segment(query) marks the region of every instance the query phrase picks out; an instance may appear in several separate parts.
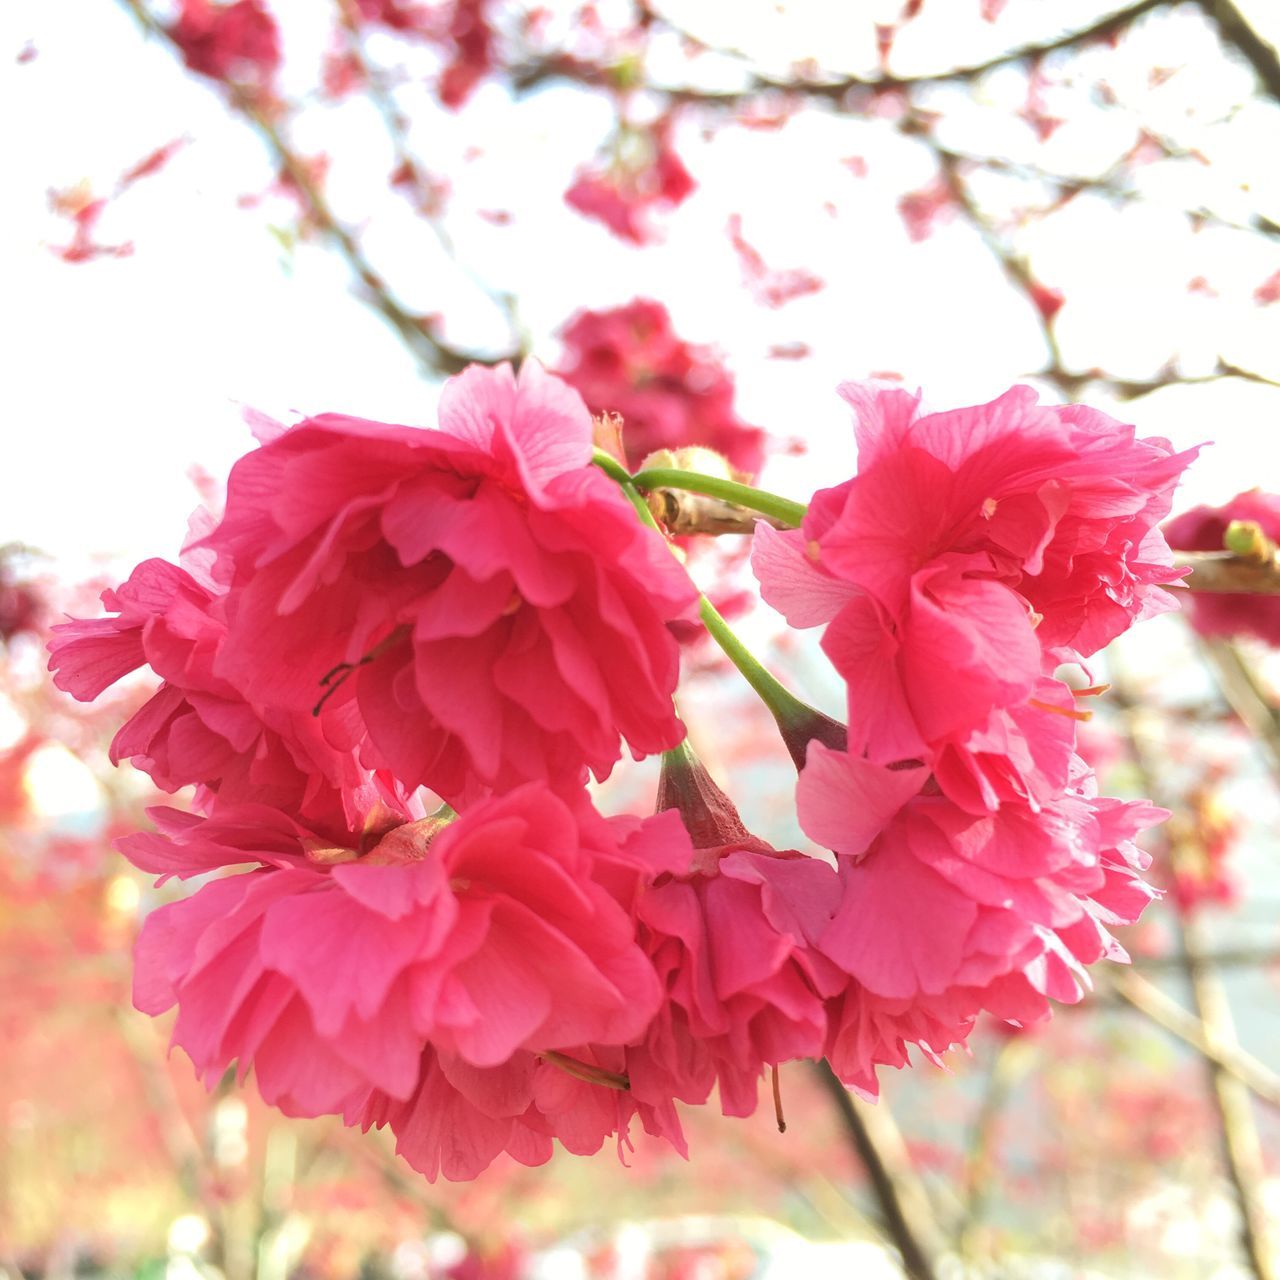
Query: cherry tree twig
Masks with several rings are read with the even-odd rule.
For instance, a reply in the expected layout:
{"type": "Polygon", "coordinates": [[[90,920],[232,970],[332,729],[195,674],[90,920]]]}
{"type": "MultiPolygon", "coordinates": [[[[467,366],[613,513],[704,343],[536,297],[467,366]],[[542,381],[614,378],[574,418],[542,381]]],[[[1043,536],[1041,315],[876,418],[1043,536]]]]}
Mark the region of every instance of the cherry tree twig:
{"type": "MultiPolygon", "coordinates": [[[[287,176],[303,201],[307,215],[344,258],[360,286],[364,301],[383,316],[429,374],[453,374],[472,362],[495,363],[495,358],[455,348],[437,337],[423,317],[412,314],[396,300],[385,280],[371,263],[355,236],[337,217],[303,159],[293,151],[279,125],[250,91],[229,81],[220,81],[226,88],[235,111],[252,126],[267,147],[281,173],[287,176]]],[[[176,52],[180,52],[167,29],[153,15],[142,0],[120,0],[148,35],[160,38],[176,52]]],[[[496,358],[509,358],[510,352],[496,358]]]]}
{"type": "MultiPolygon", "coordinates": [[[[753,60],[744,50],[711,44],[647,6],[647,12],[675,35],[703,50],[736,59],[748,66],[744,88],[720,91],[679,87],[657,89],[669,102],[733,107],[764,93],[779,92],[842,104],[847,95],[856,91],[883,92],[921,86],[971,82],[998,68],[1017,63],[1037,61],[1052,53],[1110,38],[1150,11],[1176,6],[1186,0],[1139,0],[1094,23],[1047,40],[1022,45],[983,61],[938,72],[902,77],[886,72],[873,76],[850,75],[819,80],[772,76],[752,66],[753,60]]],[[[554,56],[530,60],[512,70],[513,87],[520,93],[552,81],[570,81],[593,86],[611,86],[614,69],[568,58],[554,56]]]]}
{"type": "MultiPolygon", "coordinates": [[[[1196,1012],[1211,1098],[1216,1112],[1224,1167],[1235,1191],[1240,1213],[1240,1244],[1255,1280],[1275,1280],[1276,1274],[1268,1241],[1268,1225],[1260,1193],[1265,1171],[1249,1090],[1236,1072],[1228,1069],[1222,1059],[1240,1054],[1227,996],[1209,958],[1211,953],[1200,916],[1176,903],[1173,915],[1184,970],[1196,1012]]],[[[1157,769],[1140,711],[1127,696],[1113,662],[1113,692],[1125,711],[1130,749],[1144,789],[1158,804],[1157,769]]],[[[1175,814],[1165,829],[1171,869],[1178,875],[1195,855],[1186,840],[1185,819],[1175,814]]]]}
{"type": "Polygon", "coordinates": [[[871,1115],[875,1109],[859,1102],[843,1085],[824,1058],[812,1064],[816,1078],[833,1099],[850,1142],[871,1183],[872,1190],[879,1205],[884,1229],[899,1252],[905,1272],[913,1280],[938,1280],[935,1258],[941,1238],[922,1188],[911,1169],[899,1135],[896,1142],[885,1139],[886,1125],[896,1135],[896,1128],[883,1100],[877,1105],[883,1112],[878,1118],[871,1115]],[[873,1135],[871,1121],[880,1120],[881,1135],[873,1135]]]}

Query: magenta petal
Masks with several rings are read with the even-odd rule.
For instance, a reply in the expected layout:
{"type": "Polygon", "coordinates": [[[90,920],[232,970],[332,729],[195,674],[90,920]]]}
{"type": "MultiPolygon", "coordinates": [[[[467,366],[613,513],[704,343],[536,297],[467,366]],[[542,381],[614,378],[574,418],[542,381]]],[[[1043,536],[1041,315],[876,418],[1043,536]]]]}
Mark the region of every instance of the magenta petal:
{"type": "Polygon", "coordinates": [[[817,843],[840,854],[855,857],[863,853],[900,810],[920,790],[929,775],[926,767],[891,769],[833,750],[817,742],[811,743],[805,767],[797,783],[797,813],[804,832],[817,843]]]}

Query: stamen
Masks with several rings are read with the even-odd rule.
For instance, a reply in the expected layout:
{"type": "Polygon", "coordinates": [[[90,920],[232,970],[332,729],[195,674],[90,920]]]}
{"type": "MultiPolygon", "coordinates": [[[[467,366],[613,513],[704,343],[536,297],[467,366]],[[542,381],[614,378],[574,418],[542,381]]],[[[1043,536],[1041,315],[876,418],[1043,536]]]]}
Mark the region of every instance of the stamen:
{"type": "Polygon", "coordinates": [[[544,1051],[541,1055],[545,1060],[577,1079],[621,1091],[630,1091],[630,1082],[628,1076],[585,1063],[555,1051],[544,1051]]]}
{"type": "Polygon", "coordinates": [[[1072,690],[1073,695],[1077,698],[1099,696],[1106,693],[1112,687],[1108,682],[1096,685],[1072,690]]]}
{"type": "Polygon", "coordinates": [[[821,552],[820,545],[816,540],[810,540],[806,543],[805,550],[805,556],[812,562],[816,564],[820,562],[820,556],[821,552]]]}
{"type": "Polygon", "coordinates": [[[404,634],[409,628],[402,626],[396,628],[375,645],[372,649],[354,663],[340,662],[331,669],[318,681],[322,687],[327,686],[324,693],[311,711],[313,716],[319,716],[325,703],[351,676],[359,667],[369,664],[404,634]]]}
{"type": "Polygon", "coordinates": [[[1036,699],[1029,699],[1028,705],[1042,711],[1063,716],[1081,722],[1086,722],[1092,720],[1093,712],[1070,708],[1059,707],[1036,699]]]}
{"type": "Polygon", "coordinates": [[[521,607],[523,603],[523,599],[518,590],[513,589],[511,596],[507,603],[503,608],[501,616],[510,616],[516,613],[521,607]]]}
{"type": "Polygon", "coordinates": [[[992,497],[988,497],[981,505],[981,513],[984,518],[990,520],[994,515],[998,506],[998,500],[992,497]]]}
{"type": "Polygon", "coordinates": [[[778,1065],[773,1065],[771,1070],[772,1080],[772,1091],[777,1129],[780,1134],[785,1133],[787,1128],[783,1112],[780,1088],[780,1075],[778,1065]]]}

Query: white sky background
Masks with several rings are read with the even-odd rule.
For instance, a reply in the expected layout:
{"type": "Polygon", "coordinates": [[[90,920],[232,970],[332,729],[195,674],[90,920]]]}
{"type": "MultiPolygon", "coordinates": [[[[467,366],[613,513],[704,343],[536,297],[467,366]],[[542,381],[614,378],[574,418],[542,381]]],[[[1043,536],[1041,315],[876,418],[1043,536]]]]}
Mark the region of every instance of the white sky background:
{"type": "MultiPolygon", "coordinates": [[[[0,543],[18,540],[49,553],[67,578],[177,550],[196,494],[185,473],[196,464],[220,478],[250,443],[240,405],[284,416],[331,410],[430,425],[435,392],[383,322],[351,297],[345,264],[316,246],[286,254],[266,227],[292,218],[281,202],[246,211],[236,202],[274,177],[261,143],[161,44],[144,42],[124,7],[101,0],[9,0],[0,10],[0,170],[6,177],[0,260],[5,407],[0,485],[0,543]],[[86,181],[105,194],[122,171],[177,134],[193,140],[160,175],[144,180],[107,211],[97,239],[135,242],[135,256],[69,265],[49,250],[71,234],[48,210],[47,189],[86,181]],[[38,55],[24,66],[14,60],[29,41],[38,55]]],[[[612,126],[607,104],[566,86],[512,104],[501,88],[488,84],[459,116],[429,110],[426,90],[404,91],[422,157],[455,182],[449,222],[462,258],[492,284],[515,292],[536,353],[555,361],[554,329],[579,306],[615,306],[643,293],[666,302],[685,338],[718,344],[738,378],[742,416],[810,444],[806,459],[776,458],[762,482],[799,498],[853,468],[852,440],[837,381],[896,369],[937,408],[989,399],[1044,363],[1043,343],[1028,308],[967,224],[955,219],[922,245],[909,244],[894,205],[899,194],[932,179],[931,159],[886,123],[810,113],[777,133],[726,129],[708,138],[689,120],[676,143],[701,188],[673,217],[663,245],[635,251],[562,206],[562,192],[612,126]],[[769,312],[750,303],[723,227],[733,211],[772,267],[805,266],[828,279],[824,292],[769,312]],[[815,354],[798,363],[765,358],[770,345],[804,340],[815,354]],[[494,228],[474,213],[510,208],[513,225],[494,228]],[[863,155],[870,176],[855,179],[838,159],[863,155]]],[[[1232,220],[1261,209],[1280,221],[1280,110],[1255,102],[1221,122],[1248,95],[1251,73],[1222,59],[1198,14],[1186,11],[1146,24],[1131,58],[1111,59],[1110,81],[1146,105],[1147,119],[1210,154],[1215,164],[1160,164],[1137,175],[1149,202],[1119,210],[1087,197],[1025,238],[1040,277],[1069,295],[1058,329],[1068,365],[1148,378],[1179,347],[1186,372],[1206,372],[1218,357],[1280,375],[1280,306],[1257,308],[1251,291],[1280,265],[1277,243],[1211,228],[1191,237],[1181,209],[1203,205],[1232,220]],[[1144,86],[1152,65],[1182,67],[1154,97],[1144,86]],[[1221,296],[1188,294],[1187,281],[1205,275],[1221,296]]],[[[368,103],[311,108],[294,133],[297,149],[334,154],[328,190],[339,214],[364,231],[368,252],[412,308],[446,311],[456,343],[498,340],[492,320],[401,198],[386,192],[392,152],[368,103]]],[[[1185,501],[1220,500],[1253,483],[1280,489],[1280,391],[1228,382],[1163,391],[1114,412],[1181,445],[1217,441],[1185,482],[1185,501]]],[[[1089,172],[1126,147],[1138,117],[1055,103],[1070,120],[1043,150],[1009,114],[1024,97],[1021,75],[993,76],[976,102],[957,89],[936,90],[949,144],[1089,172]]],[[[815,0],[786,7],[756,1],[679,6],[706,39],[732,38],[778,63],[820,48],[834,70],[873,68],[866,7],[815,0]]],[[[1106,6],[1012,0],[997,28],[974,20],[977,0],[932,0],[895,46],[893,69],[905,74],[987,57],[1013,42],[1054,33],[1045,9],[1076,25],[1106,6]]],[[[329,7],[310,0],[273,0],[290,39],[285,92],[309,86],[326,41],[329,7]]],[[[713,81],[734,71],[707,60],[700,73],[713,81]]]]}

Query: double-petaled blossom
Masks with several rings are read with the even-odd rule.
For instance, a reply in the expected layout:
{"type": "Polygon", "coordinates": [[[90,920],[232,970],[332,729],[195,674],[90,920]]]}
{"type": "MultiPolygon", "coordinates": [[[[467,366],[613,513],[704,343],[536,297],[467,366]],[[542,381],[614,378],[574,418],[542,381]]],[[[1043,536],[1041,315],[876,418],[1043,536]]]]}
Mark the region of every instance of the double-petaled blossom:
{"type": "Polygon", "coordinates": [[[1036,805],[1062,785],[1071,748],[1071,731],[1050,718],[1073,715],[1063,687],[1045,677],[1060,663],[1085,659],[1135,621],[1174,606],[1161,585],[1179,577],[1156,523],[1168,512],[1173,486],[1192,454],[1174,454],[1165,440],[1136,440],[1132,429],[1083,407],[1039,406],[1029,388],[1016,388],[989,405],[920,417],[915,395],[848,384],[841,391],[856,409],[860,468],[855,478],[816,494],[800,532],[758,529],[755,563],[765,597],[795,626],[826,625],[822,646],[848,685],[850,750],[880,763],[916,759],[938,764],[938,779],[954,800],[988,809],[1016,796],[1036,805]]]}
{"type": "Polygon", "coordinates": [[[690,611],[697,593],[659,536],[642,525],[614,482],[591,464],[591,419],[578,394],[528,361],[517,380],[509,368],[472,368],[446,386],[435,431],[329,415],[303,421],[242,459],[230,472],[225,517],[203,541],[227,573],[227,636],[214,669],[247,697],[298,712],[352,702],[367,733],[366,763],[387,767],[409,787],[425,784],[449,799],[536,779],[576,788],[586,767],[604,777],[620,755],[623,738],[637,755],[669,749],[684,733],[670,705],[678,674],[678,647],[666,624],[690,611]]]}
{"type": "Polygon", "coordinates": [[[376,778],[357,758],[362,732],[353,715],[336,708],[322,719],[259,701],[252,703],[214,669],[227,635],[224,590],[211,578],[156,558],[142,563],[121,587],[103,592],[103,605],[116,616],[67,622],[53,627],[50,665],[56,685],[82,701],[91,701],[122,677],[145,665],[163,680],[159,689],[118,731],[109,751],[114,764],[125,758],[169,792],[192,784],[200,788],[203,803],[256,803],[294,811],[319,830],[338,831],[381,796],[403,808],[403,790],[389,777],[376,778]]]}
{"type": "Polygon", "coordinates": [[[664,875],[638,893],[638,936],[662,980],[666,998],[640,1046],[627,1051],[627,1070],[634,1096],[656,1104],[674,1098],[691,1103],[703,1103],[716,1084],[724,1114],[743,1116],[754,1113],[762,1070],[794,1059],[821,1055],[826,1033],[825,994],[839,983],[836,969],[809,945],[828,921],[838,894],[836,875],[827,862],[793,851],[778,852],[745,830],[735,808],[692,754],[682,747],[665,758],[658,800],[660,810],[679,813],[697,851],[688,872],[664,875]]]}
{"type": "MultiPolygon", "coordinates": [[[[468,1127],[505,1134],[480,1167],[516,1140],[512,1127],[534,1102],[510,1109],[546,1058],[584,1045],[621,1046],[641,1038],[663,999],[658,976],[636,937],[630,906],[614,897],[614,885],[688,867],[691,846],[671,817],[610,825],[582,797],[566,802],[536,783],[477,804],[445,827],[434,818],[398,823],[385,817],[338,845],[281,812],[261,806],[224,806],[210,819],[159,809],[158,831],[124,838],[119,847],[138,867],[163,877],[199,875],[219,866],[248,865],[252,870],[211,881],[187,898],[150,914],[138,943],[135,1001],[153,1015],[177,1005],[174,1038],[209,1082],[236,1062],[242,1075],[252,1067],[265,1100],[293,1114],[341,1113],[353,1122],[391,1123],[415,1166],[456,1176],[463,1157],[432,1156],[415,1116],[424,1096],[455,1090],[481,1112],[446,1140],[465,1146],[468,1127]]],[[[535,1132],[549,1143],[555,1098],[538,1111],[535,1132]]],[[[610,1096],[604,1108],[613,1119],[594,1144],[617,1129],[618,1108],[610,1096]]]]}
{"type": "Polygon", "coordinates": [[[854,980],[832,1012],[828,1056],[844,1080],[873,1093],[875,1065],[905,1065],[909,1043],[934,1056],[965,1039],[980,1011],[1023,1024],[1048,1016],[1048,1000],[1075,1003],[1089,984],[1086,967],[1102,958],[1125,958],[1109,927],[1134,921],[1155,894],[1138,876],[1150,861],[1133,843],[1136,833],[1168,816],[1147,804],[1096,798],[1089,769],[1078,761],[1059,796],[1036,811],[1012,802],[989,814],[967,813],[939,792],[923,767],[893,769],[812,743],[797,793],[798,815],[807,834],[839,855],[840,901],[816,946],[854,980]]]}
{"type": "MultiPolygon", "coordinates": [[[[1230,524],[1236,521],[1252,522],[1273,542],[1280,538],[1280,496],[1254,489],[1239,494],[1221,507],[1200,506],[1184,512],[1166,524],[1163,531],[1169,545],[1179,550],[1212,552],[1224,550],[1224,537],[1230,524]]],[[[1193,584],[1185,605],[1188,619],[1199,633],[1212,637],[1252,636],[1274,647],[1280,647],[1280,597],[1253,594],[1196,592],[1193,584]]]]}
{"type": "Polygon", "coordinates": [[[214,79],[250,83],[263,87],[270,85],[281,60],[279,31],[270,13],[260,0],[235,0],[231,3],[216,3],[211,0],[181,0],[177,21],[169,30],[170,38],[182,52],[185,63],[194,71],[214,79]]]}
{"type": "Polygon", "coordinates": [[[659,302],[639,297],[625,306],[601,311],[583,311],[574,316],[561,333],[565,352],[558,371],[581,394],[593,413],[620,413],[624,423],[623,442],[629,463],[636,468],[655,450],[702,446],[723,455],[741,473],[754,474],[763,463],[764,431],[742,421],[736,410],[734,379],[710,349],[686,343],[675,331],[666,308],[659,302]]]}

